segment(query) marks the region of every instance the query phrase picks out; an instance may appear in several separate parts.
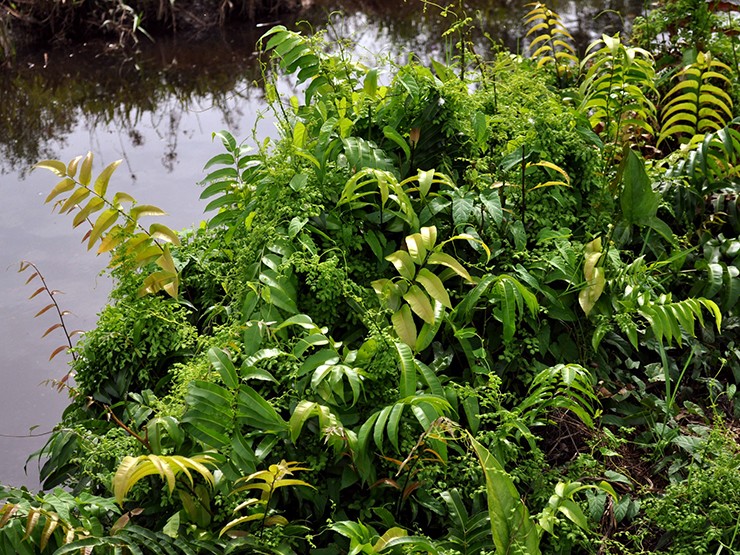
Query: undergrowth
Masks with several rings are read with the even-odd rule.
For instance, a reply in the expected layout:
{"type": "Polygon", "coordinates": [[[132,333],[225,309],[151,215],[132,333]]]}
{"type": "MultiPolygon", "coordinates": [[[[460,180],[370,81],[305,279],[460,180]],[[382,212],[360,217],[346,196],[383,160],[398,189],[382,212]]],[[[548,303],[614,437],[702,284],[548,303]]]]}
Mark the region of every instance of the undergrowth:
{"type": "Polygon", "coordinates": [[[92,180],[90,165],[76,178],[77,162],[43,161],[37,165],[63,178],[51,194],[78,225],[89,224],[89,244],[111,253],[112,302],[72,352],[72,404],[39,456],[45,488],[65,487],[44,495],[3,488],[0,540],[6,549],[146,553],[710,553],[738,549],[736,393],[740,370],[738,319],[737,121],[732,89],[737,70],[717,52],[696,53],[659,70],[651,50],[605,34],[579,60],[559,16],[540,3],[527,6],[531,57],[476,51],[466,40],[473,23],[460,4],[451,34],[461,41],[445,62],[364,65],[324,41],[275,26],[262,37],[263,79],[280,135],[252,148],[225,130],[213,134],[224,150],[205,163],[202,194],[208,219],[199,230],[177,235],[157,223],[142,229],[137,217],[162,213],[119,193],[109,201],[105,191],[115,165],[92,180]],[[294,97],[278,95],[278,80],[293,79],[294,97]],[[74,202],[92,190],[96,205],[74,202]],[[104,205],[109,207],[92,221],[85,219],[104,205]]]}

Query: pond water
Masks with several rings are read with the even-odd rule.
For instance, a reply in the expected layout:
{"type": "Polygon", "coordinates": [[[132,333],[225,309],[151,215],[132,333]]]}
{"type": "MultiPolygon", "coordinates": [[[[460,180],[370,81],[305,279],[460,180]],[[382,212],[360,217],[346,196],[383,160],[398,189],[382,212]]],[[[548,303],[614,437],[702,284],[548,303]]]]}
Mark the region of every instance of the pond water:
{"type": "MultiPolygon", "coordinates": [[[[49,355],[66,340],[60,329],[40,337],[57,322],[51,310],[37,317],[33,316],[50,302],[43,294],[27,299],[40,286],[38,279],[25,283],[31,272],[17,273],[21,259],[36,263],[51,288],[65,292],[54,296],[66,315],[68,329],[92,329],[111,288],[109,278],[102,273],[108,259],[87,251],[80,243],[84,230],[72,229],[70,217],[54,213],[44,200],[56,180],[48,171],[28,171],[37,160],[53,157],[67,161],[90,150],[94,155],[96,172],[116,159],[124,160],[111,181],[111,189],[127,191],[141,203],[158,205],[171,215],[161,221],[176,229],[197,226],[204,216],[197,183],[203,176],[203,163],[221,150],[211,139],[212,132],[226,128],[238,137],[275,135],[270,117],[259,118],[266,109],[261,89],[253,83],[260,77],[254,49],[256,40],[270,22],[245,29],[230,29],[198,39],[174,38],[141,45],[141,51],[131,58],[107,52],[99,45],[80,45],[73,49],[52,49],[23,54],[16,69],[0,71],[0,348],[0,483],[38,488],[38,469],[35,460],[23,471],[27,456],[42,446],[69,400],[46,381],[64,377],[70,358],[62,352],[49,362],[49,355]]],[[[328,28],[330,36],[352,37],[358,54],[369,58],[370,53],[384,53],[401,60],[411,51],[432,57],[440,54],[440,36],[452,20],[429,7],[424,13],[419,2],[363,1],[361,9],[348,3],[317,2],[308,11],[281,23],[291,26],[304,19],[314,29],[328,28]],[[327,16],[341,7],[345,16],[327,16]]],[[[614,33],[625,22],[641,12],[642,0],[575,1],[552,2],[581,45],[605,32],[614,33]]],[[[513,51],[521,51],[523,3],[511,0],[478,0],[471,5],[470,14],[479,13],[482,28],[513,51]]]]}

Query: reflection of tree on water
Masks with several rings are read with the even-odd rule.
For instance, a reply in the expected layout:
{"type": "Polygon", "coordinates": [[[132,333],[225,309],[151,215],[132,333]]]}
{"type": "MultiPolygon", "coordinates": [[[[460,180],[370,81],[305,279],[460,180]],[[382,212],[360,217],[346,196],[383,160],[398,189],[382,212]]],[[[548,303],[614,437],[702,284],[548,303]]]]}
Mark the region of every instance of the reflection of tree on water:
{"type": "Polygon", "coordinates": [[[43,158],[55,157],[69,135],[78,127],[91,131],[107,128],[118,132],[121,149],[143,147],[143,135],[137,129],[148,115],[164,144],[163,163],[170,172],[176,161],[177,140],[183,113],[211,109],[220,111],[225,122],[232,128],[239,128],[242,101],[261,94],[261,90],[247,84],[259,77],[254,56],[243,54],[252,52],[256,37],[251,33],[226,41],[208,41],[208,54],[215,59],[203,60],[204,45],[185,45],[158,43],[133,58],[122,59],[104,54],[81,51],[66,53],[56,51],[49,53],[49,63],[44,67],[29,60],[12,75],[0,74],[0,173],[18,170],[23,174],[30,165],[43,158]]]}
{"type": "MultiPolygon", "coordinates": [[[[117,130],[124,160],[127,148],[143,148],[142,135],[137,129],[146,113],[164,146],[160,161],[171,172],[178,161],[177,146],[184,114],[213,109],[221,113],[226,127],[238,134],[245,117],[241,101],[263,93],[250,83],[260,80],[259,67],[253,54],[255,42],[265,28],[254,28],[248,31],[232,29],[201,43],[180,43],[175,39],[144,45],[139,53],[127,58],[108,55],[90,47],[67,53],[52,51],[19,62],[13,73],[0,73],[0,172],[23,171],[39,159],[56,157],[66,138],[80,125],[89,130],[108,128],[117,130]]],[[[424,52],[431,58],[445,61],[442,35],[458,17],[468,14],[487,36],[479,35],[470,37],[482,55],[491,50],[491,41],[503,43],[512,51],[526,53],[521,19],[526,11],[522,2],[509,0],[467,0],[461,12],[459,5],[443,17],[440,9],[430,5],[424,11],[420,0],[410,0],[401,4],[397,0],[349,1],[319,0],[299,17],[308,21],[308,28],[317,30],[326,27],[328,16],[335,8],[341,8],[344,16],[330,18],[329,31],[332,36],[349,38],[357,44],[356,54],[365,51],[400,56],[405,52],[424,52]]],[[[549,4],[560,13],[581,46],[604,32],[612,33],[622,27],[618,11],[628,19],[641,10],[643,0],[552,0],[549,4]]],[[[249,126],[256,114],[249,114],[249,126]]],[[[214,131],[198,129],[205,134],[214,131]]]]}

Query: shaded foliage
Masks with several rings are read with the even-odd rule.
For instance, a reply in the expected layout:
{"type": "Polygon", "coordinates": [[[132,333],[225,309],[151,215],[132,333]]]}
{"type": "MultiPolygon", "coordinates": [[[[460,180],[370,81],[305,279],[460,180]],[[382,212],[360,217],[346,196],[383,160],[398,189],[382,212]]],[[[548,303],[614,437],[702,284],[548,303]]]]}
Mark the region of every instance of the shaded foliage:
{"type": "MultiPolygon", "coordinates": [[[[640,517],[642,492],[612,460],[627,443],[651,461],[661,481],[678,483],[701,466],[714,427],[720,429],[719,399],[734,412],[740,361],[737,345],[737,233],[709,238],[710,222],[699,223],[686,204],[672,203],[662,180],[682,180],[702,202],[712,202],[710,189],[679,172],[666,174],[657,141],[681,141],[689,129],[672,127],[670,112],[686,86],[667,92],[662,133],[657,118],[661,87],[651,53],[604,34],[576,65],[574,49],[539,48],[530,60],[495,53],[487,62],[466,39],[471,20],[457,13],[449,35],[461,40],[451,58],[389,68],[388,78],[340,50],[328,50],[322,35],[307,36],[277,25],[260,42],[271,55],[263,77],[280,136],[250,149],[227,130],[213,134],[225,150],[206,162],[203,193],[210,222],[170,252],[186,302],[146,287],[146,264],[118,265],[132,238],[113,241],[111,267],[117,282],[114,301],[78,349],[76,401],[43,451],[45,484],[112,493],[116,502],[86,539],[43,532],[55,516],[42,512],[13,496],[1,514],[22,513],[27,532],[19,538],[19,521],[5,518],[3,541],[26,546],[54,540],[62,554],[84,546],[137,550],[136,537],[157,553],[196,548],[282,553],[478,552],[598,552],[606,543],[626,552],[642,538],[628,528],[639,519],[667,530],[664,504],[640,517]],[[542,451],[542,438],[553,418],[575,421],[592,446],[577,446],[574,460],[559,461],[542,451]],[[278,79],[294,78],[295,96],[278,95],[278,79]],[[128,329],[139,329],[133,350],[128,329]]],[[[555,14],[536,4],[527,22],[552,37],[563,26],[555,14]]],[[[57,188],[76,194],[75,169],[56,160],[42,163],[65,178],[57,188]]],[[[710,548],[737,547],[724,520],[710,548]]],[[[734,150],[714,148],[715,167],[730,167],[734,150]]],[[[735,501],[714,495],[724,514],[735,501]]]]}

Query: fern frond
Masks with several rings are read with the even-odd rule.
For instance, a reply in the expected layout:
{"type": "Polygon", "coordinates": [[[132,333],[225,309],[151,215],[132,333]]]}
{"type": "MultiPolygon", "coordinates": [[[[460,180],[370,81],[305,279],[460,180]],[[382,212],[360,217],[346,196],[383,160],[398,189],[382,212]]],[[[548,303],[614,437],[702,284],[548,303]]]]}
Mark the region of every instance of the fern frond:
{"type": "Polygon", "coordinates": [[[197,471],[212,487],[216,481],[206,466],[214,463],[214,459],[207,455],[200,455],[192,457],[174,456],[143,455],[138,457],[125,457],[119,466],[113,480],[113,486],[114,496],[118,504],[122,505],[127,494],[134,485],[146,476],[157,475],[166,480],[168,489],[170,493],[174,490],[178,476],[184,474],[190,484],[193,485],[193,477],[189,470],[197,471]]]}
{"type": "Polygon", "coordinates": [[[670,164],[666,173],[666,177],[683,177],[688,179],[702,196],[713,192],[726,184],[736,183],[740,176],[740,132],[737,128],[740,123],[740,118],[735,118],[719,130],[691,136],[687,143],[668,160],[670,164]]]}
{"type": "Polygon", "coordinates": [[[601,39],[591,44],[581,64],[581,69],[585,76],[581,86],[582,102],[580,108],[589,118],[592,128],[599,130],[614,144],[627,141],[634,141],[642,133],[653,134],[656,117],[656,109],[651,97],[658,97],[654,85],[655,73],[652,55],[643,49],[624,46],[618,36],[612,37],[605,35],[601,39]]]}
{"type": "Polygon", "coordinates": [[[550,9],[546,5],[539,2],[525,4],[532,9],[524,16],[524,25],[529,27],[525,38],[532,38],[529,47],[531,58],[537,60],[538,67],[553,66],[561,86],[563,77],[578,67],[578,59],[574,45],[573,37],[563,24],[559,14],[550,9]]]}
{"type": "Polygon", "coordinates": [[[660,343],[664,340],[670,345],[674,338],[678,344],[682,345],[682,330],[691,336],[695,338],[695,322],[698,318],[700,325],[704,326],[704,321],[702,309],[709,311],[714,318],[717,331],[721,329],[722,314],[717,304],[713,301],[703,298],[691,298],[676,302],[668,302],[663,304],[655,303],[649,303],[639,309],[639,313],[648,321],[655,337],[660,343]]]}
{"type": "Polygon", "coordinates": [[[724,88],[733,85],[728,75],[732,70],[725,64],[713,57],[711,53],[699,53],[695,62],[685,67],[673,77],[678,81],[666,95],[661,117],[661,130],[657,143],[658,147],[665,140],[673,138],[679,141],[688,142],[705,133],[718,132],[726,127],[733,114],[733,103],[731,97],[724,88]]]}

